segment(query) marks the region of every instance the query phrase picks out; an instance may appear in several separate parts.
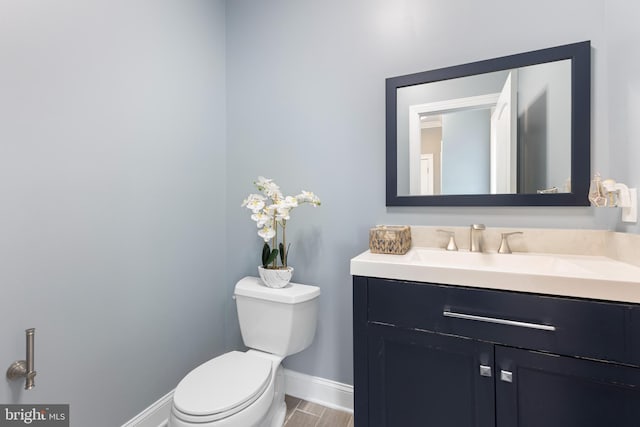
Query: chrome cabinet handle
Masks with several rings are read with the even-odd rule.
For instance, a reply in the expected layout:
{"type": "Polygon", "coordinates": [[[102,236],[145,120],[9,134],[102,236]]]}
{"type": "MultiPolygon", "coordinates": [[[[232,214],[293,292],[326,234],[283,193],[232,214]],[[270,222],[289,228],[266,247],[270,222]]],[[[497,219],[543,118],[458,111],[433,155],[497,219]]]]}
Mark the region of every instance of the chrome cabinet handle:
{"type": "Polygon", "coordinates": [[[484,377],[491,377],[492,375],[492,370],[491,366],[484,365],[480,365],[480,375],[484,377]]]}
{"type": "Polygon", "coordinates": [[[552,331],[557,331],[555,326],[540,324],[516,321],[512,320],[489,317],[479,316],[449,311],[443,311],[443,316],[448,317],[469,320],[498,324],[520,327],[539,330],[552,331]]]}
{"type": "Polygon", "coordinates": [[[513,373],[509,371],[501,370],[500,377],[501,381],[511,383],[513,382],[513,373]]]}

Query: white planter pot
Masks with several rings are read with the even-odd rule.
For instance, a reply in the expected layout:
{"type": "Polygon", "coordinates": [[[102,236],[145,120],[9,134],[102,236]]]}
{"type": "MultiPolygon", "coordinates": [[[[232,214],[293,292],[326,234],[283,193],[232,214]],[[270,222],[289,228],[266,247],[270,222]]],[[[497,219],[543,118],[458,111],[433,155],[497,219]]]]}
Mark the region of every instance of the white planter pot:
{"type": "Polygon", "coordinates": [[[258,266],[259,275],[263,282],[265,286],[272,288],[282,288],[286,286],[290,281],[294,270],[293,267],[288,267],[285,269],[269,269],[262,266],[258,266]]]}

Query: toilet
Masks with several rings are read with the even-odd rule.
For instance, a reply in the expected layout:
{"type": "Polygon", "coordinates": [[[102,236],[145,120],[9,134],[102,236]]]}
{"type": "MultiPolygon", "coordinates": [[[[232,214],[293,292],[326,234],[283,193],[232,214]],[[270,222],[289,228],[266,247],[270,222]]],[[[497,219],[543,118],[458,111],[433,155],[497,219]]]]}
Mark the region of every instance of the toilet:
{"type": "Polygon", "coordinates": [[[208,361],[197,367],[185,376],[175,388],[168,427],[283,427],[286,409],[284,398],[284,378],[281,363],[285,357],[306,349],[312,342],[315,335],[320,291],[318,287],[292,283],[281,289],[267,288],[257,277],[245,277],[236,284],[234,292],[242,338],[249,351],[231,351],[208,361]]]}

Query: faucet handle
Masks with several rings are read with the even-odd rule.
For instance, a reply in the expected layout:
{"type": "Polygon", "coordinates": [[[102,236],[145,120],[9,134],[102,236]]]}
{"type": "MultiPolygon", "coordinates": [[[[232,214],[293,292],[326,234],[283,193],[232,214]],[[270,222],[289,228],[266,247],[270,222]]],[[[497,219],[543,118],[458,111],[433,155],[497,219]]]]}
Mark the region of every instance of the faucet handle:
{"type": "Polygon", "coordinates": [[[486,228],[487,227],[483,224],[471,224],[471,228],[474,230],[485,230],[486,228]]]}
{"type": "Polygon", "coordinates": [[[503,254],[511,254],[512,252],[510,247],[508,243],[508,237],[512,235],[519,234],[523,234],[523,232],[518,231],[516,232],[501,233],[501,242],[498,251],[498,253],[503,254]]]}
{"type": "Polygon", "coordinates": [[[450,230],[439,229],[435,230],[438,232],[447,233],[449,237],[449,240],[447,245],[446,248],[447,251],[458,251],[458,249],[457,245],[455,241],[455,232],[450,230]]]}

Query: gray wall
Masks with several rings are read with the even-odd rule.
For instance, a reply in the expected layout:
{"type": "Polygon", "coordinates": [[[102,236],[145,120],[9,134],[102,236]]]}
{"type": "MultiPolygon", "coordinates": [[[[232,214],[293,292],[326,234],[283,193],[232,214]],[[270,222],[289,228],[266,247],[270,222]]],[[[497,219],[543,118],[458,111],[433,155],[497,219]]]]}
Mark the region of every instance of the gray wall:
{"type": "Polygon", "coordinates": [[[37,388],[27,394],[16,384],[0,386],[1,402],[70,402],[75,426],[117,426],[174,387],[189,369],[230,347],[241,345],[231,294],[234,282],[246,274],[255,275],[260,244],[254,224],[240,205],[257,174],[273,177],[289,195],[305,188],[322,196],[322,208],[301,207],[294,212],[289,231],[296,281],[323,287],[318,335],[311,348],[287,360],[285,365],[300,372],[352,383],[351,288],[348,259],[367,249],[367,230],[374,224],[462,225],[483,221],[487,226],[528,227],[615,228],[638,232],[638,225],[620,227],[618,211],[587,208],[386,208],[384,166],[384,78],[588,39],[593,41],[593,170],[633,185],[639,182],[640,114],[640,58],[632,53],[640,40],[635,21],[640,5],[623,0],[582,0],[523,2],[514,8],[505,0],[446,2],[431,0],[386,1],[234,0],[226,3],[226,18],[222,1],[69,1],[2,0],[0,7],[0,191],[0,276],[5,304],[0,315],[0,360],[7,364],[23,355],[25,327],[38,327],[37,388]]]}
{"type": "MultiPolygon", "coordinates": [[[[607,34],[605,47],[606,67],[599,76],[598,84],[607,87],[600,98],[595,99],[606,108],[606,116],[595,119],[606,124],[608,132],[605,139],[599,141],[601,147],[606,147],[602,153],[603,159],[610,159],[608,167],[596,165],[603,174],[634,187],[640,187],[640,120],[640,56],[634,54],[640,42],[640,33],[637,26],[637,18],[640,14],[640,3],[621,0],[606,0],[604,10],[607,34]]],[[[615,226],[618,230],[636,233],[640,233],[640,224],[621,225],[618,221],[615,226]]]]}
{"type": "Polygon", "coordinates": [[[0,403],[71,403],[71,426],[117,427],[173,388],[186,371],[224,349],[224,286],[225,198],[225,45],[224,2],[207,0],[173,1],[70,1],[3,0],[0,4],[0,237],[0,300],[0,369],[3,373],[12,361],[24,358],[24,328],[36,327],[36,389],[26,392],[19,383],[0,382],[0,403]]]}
{"type": "MultiPolygon", "coordinates": [[[[385,208],[384,137],[384,80],[388,77],[590,39],[593,45],[593,169],[610,174],[610,152],[620,149],[619,159],[629,168],[639,160],[638,148],[630,149],[629,136],[640,134],[640,124],[630,118],[621,128],[618,116],[630,114],[629,108],[640,107],[638,58],[630,59],[636,73],[618,70],[624,79],[614,87],[622,98],[610,97],[608,65],[623,66],[628,61],[618,50],[623,39],[630,52],[640,37],[632,32],[633,24],[625,9],[638,9],[620,1],[588,0],[518,2],[517,7],[505,0],[443,2],[434,0],[408,0],[396,3],[385,0],[330,0],[322,2],[307,0],[234,0],[227,3],[228,147],[228,175],[227,213],[229,233],[227,243],[233,256],[228,261],[228,284],[247,274],[255,275],[260,242],[251,221],[239,205],[251,188],[251,181],[260,174],[275,178],[290,194],[305,186],[323,197],[323,206],[317,209],[300,208],[291,219],[292,253],[290,263],[296,267],[295,281],[322,286],[320,318],[317,338],[310,349],[285,361],[285,365],[298,371],[348,383],[352,382],[351,287],[349,259],[368,248],[368,228],[379,223],[400,224],[462,225],[480,222],[489,226],[524,227],[610,228],[618,225],[619,212],[598,210],[587,207],[563,208],[451,208],[445,207],[385,208]],[[606,31],[621,24],[628,27],[628,33],[618,27],[613,33],[622,40],[608,40],[606,31]],[[609,138],[609,117],[614,121],[619,138],[609,138]],[[625,84],[638,95],[633,99],[621,92],[625,84]],[[611,2],[615,10],[605,13],[611,2]]],[[[232,309],[229,314],[229,327],[236,325],[232,309]]],[[[620,174],[620,181],[632,177],[620,174]]],[[[633,172],[640,183],[640,172],[633,172]]]]}

